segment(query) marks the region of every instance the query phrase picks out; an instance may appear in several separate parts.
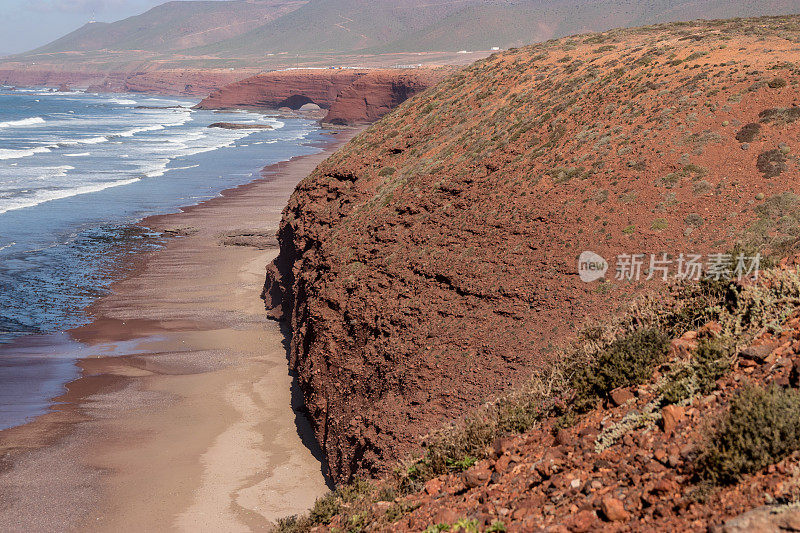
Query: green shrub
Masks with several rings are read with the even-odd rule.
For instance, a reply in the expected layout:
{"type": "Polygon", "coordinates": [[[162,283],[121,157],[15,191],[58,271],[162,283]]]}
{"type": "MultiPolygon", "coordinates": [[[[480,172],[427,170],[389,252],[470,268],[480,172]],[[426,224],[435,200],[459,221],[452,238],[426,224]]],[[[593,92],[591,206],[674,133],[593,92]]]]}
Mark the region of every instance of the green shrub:
{"type": "Polygon", "coordinates": [[[741,128],[735,135],[736,140],[742,143],[749,143],[754,141],[760,132],[761,128],[760,124],[756,123],[748,123],[741,128]]]}
{"type": "Polygon", "coordinates": [[[700,343],[689,361],[684,364],[679,364],[667,377],[667,381],[661,388],[662,404],[677,404],[689,399],[698,394],[706,395],[716,387],[716,381],[729,371],[733,362],[733,353],[730,342],[724,339],[711,339],[700,343]]]}
{"type": "Polygon", "coordinates": [[[784,78],[776,77],[769,81],[768,84],[769,87],[774,89],[777,88],[782,88],[786,86],[787,82],[784,78]]]}
{"type": "MultiPolygon", "coordinates": [[[[369,482],[357,478],[352,484],[340,486],[335,490],[317,499],[314,505],[305,517],[293,516],[279,520],[275,532],[280,533],[305,533],[315,526],[329,524],[334,517],[344,510],[343,504],[349,504],[359,500],[370,494],[373,488],[369,482]]],[[[363,516],[353,515],[350,520],[363,520],[363,516]]]]}
{"type": "Polygon", "coordinates": [[[785,154],[781,150],[777,149],[761,153],[758,157],[756,167],[763,174],[765,178],[770,178],[778,176],[787,169],[786,162],[787,159],[785,154]]]}
{"type": "Polygon", "coordinates": [[[800,392],[792,389],[784,389],[774,384],[766,388],[751,386],[746,388],[731,402],[729,410],[718,420],[697,460],[698,470],[701,477],[715,484],[732,484],[746,474],[754,473],[771,464],[777,463],[800,448],[800,392]]]}
{"type": "Polygon", "coordinates": [[[331,492],[316,500],[315,504],[310,511],[309,516],[310,521],[314,524],[328,524],[335,515],[339,513],[340,509],[340,502],[335,492],[331,492]]]}
{"type": "Polygon", "coordinates": [[[396,171],[397,170],[393,167],[385,167],[379,171],[378,176],[380,177],[384,177],[393,175],[396,171]]]}
{"type": "Polygon", "coordinates": [[[696,213],[691,213],[685,218],[685,222],[687,226],[694,228],[700,227],[704,224],[704,220],[702,216],[696,213]]]}
{"type": "Polygon", "coordinates": [[[477,462],[476,458],[468,456],[464,456],[463,458],[457,460],[448,458],[446,461],[447,466],[451,471],[462,472],[470,468],[477,462]]]}
{"type": "Polygon", "coordinates": [[[652,221],[651,228],[652,230],[659,231],[666,229],[668,226],[668,222],[666,219],[662,218],[658,218],[652,221]]]}
{"type": "Polygon", "coordinates": [[[651,305],[654,309],[652,320],[656,320],[659,327],[671,337],[679,337],[686,331],[695,329],[712,320],[718,320],[720,314],[728,312],[736,313],[736,306],[739,300],[739,287],[727,280],[716,280],[712,278],[702,278],[697,283],[685,283],[678,287],[674,300],[667,303],[659,301],[651,305]]]}
{"type": "Polygon", "coordinates": [[[785,125],[800,119],[800,106],[793,106],[789,108],[774,108],[766,109],[759,113],[760,122],[765,123],[775,123],[779,125],[785,125]]]}
{"type": "Polygon", "coordinates": [[[730,369],[733,363],[734,357],[730,344],[723,339],[706,340],[699,344],[693,358],[693,369],[697,380],[698,392],[705,395],[712,391],[716,386],[717,380],[724,376],[730,369]]]}
{"type": "Polygon", "coordinates": [[[665,361],[669,346],[669,337],[658,329],[641,329],[613,341],[605,350],[600,352],[592,364],[579,369],[573,379],[574,386],[578,394],[579,402],[587,406],[594,403],[595,399],[605,396],[614,389],[643,383],[650,378],[654,369],[665,361]]]}

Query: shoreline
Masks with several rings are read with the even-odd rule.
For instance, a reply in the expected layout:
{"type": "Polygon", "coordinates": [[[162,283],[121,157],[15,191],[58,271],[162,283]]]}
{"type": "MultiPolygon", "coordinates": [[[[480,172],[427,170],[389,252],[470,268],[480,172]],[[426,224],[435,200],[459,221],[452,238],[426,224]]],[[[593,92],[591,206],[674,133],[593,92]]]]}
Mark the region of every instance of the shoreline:
{"type": "Polygon", "coordinates": [[[75,529],[94,531],[162,529],[244,531],[267,528],[275,519],[303,511],[328,489],[313,433],[300,411],[302,402],[286,363],[285,339],[279,324],[268,321],[260,296],[266,266],[278,252],[274,236],[283,209],[296,184],[360,129],[341,131],[320,153],[302,156],[264,168],[260,179],[222,192],[219,196],[172,214],[149,216],[138,225],[179,236],[170,238],[164,248],[138,256],[132,273],[112,285],[110,293],[88,308],[92,323],[69,331],[70,338],[50,336],[57,344],[48,346],[45,338],[39,354],[78,353],[79,378],[69,383],[49,412],[26,424],[0,431],[0,517],[8,532],[75,529]]]}

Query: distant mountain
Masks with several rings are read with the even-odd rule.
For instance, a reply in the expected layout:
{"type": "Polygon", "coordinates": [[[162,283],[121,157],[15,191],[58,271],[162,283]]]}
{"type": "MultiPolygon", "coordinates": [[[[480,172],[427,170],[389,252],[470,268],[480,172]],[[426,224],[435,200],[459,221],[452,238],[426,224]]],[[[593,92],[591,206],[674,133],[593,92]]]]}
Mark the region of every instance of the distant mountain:
{"type": "MultiPolygon", "coordinates": [[[[300,8],[272,22],[244,34],[216,44],[197,52],[240,53],[255,53],[284,51],[294,53],[349,53],[378,46],[384,46],[402,39],[411,32],[423,32],[427,29],[438,28],[442,21],[473,4],[484,3],[473,0],[406,0],[402,2],[383,0],[312,0],[300,8]]],[[[482,24],[482,20],[477,18],[475,24],[482,24]]],[[[406,50],[394,49],[401,52],[406,50]]]]}
{"type": "Polygon", "coordinates": [[[496,0],[484,2],[462,2],[461,8],[433,24],[412,32],[404,32],[401,38],[372,50],[373,52],[404,51],[408,52],[432,50],[486,50],[496,46],[503,48],[525,45],[550,39],[592,31],[603,31],[615,28],[640,26],[665,22],[790,14],[800,12],[800,3],[796,0],[773,0],[757,1],[713,0],[700,2],[695,0],[534,0],[510,1],[496,0]]]}
{"type": "Polygon", "coordinates": [[[126,51],[139,50],[161,52],[173,52],[197,46],[205,45],[234,37],[266,24],[304,5],[307,0],[271,0],[255,1],[233,0],[229,1],[172,1],[153,8],[143,14],[112,23],[89,23],[77,30],[51,43],[23,55],[105,50],[110,51],[126,51]]]}
{"type": "MultiPolygon", "coordinates": [[[[150,66],[187,67],[239,67],[274,68],[297,65],[364,64],[365,58],[386,63],[399,60],[397,54],[427,52],[441,53],[418,61],[424,62],[452,60],[460,50],[488,51],[493,47],[508,48],[582,32],[671,21],[784,14],[800,11],[798,0],[713,0],[709,1],[683,0],[404,0],[232,0],[170,2],[116,23],[91,23],[41,48],[12,57],[13,61],[43,64],[87,63],[101,69],[150,66]]],[[[470,63],[474,55],[461,60],[470,63]]]]}

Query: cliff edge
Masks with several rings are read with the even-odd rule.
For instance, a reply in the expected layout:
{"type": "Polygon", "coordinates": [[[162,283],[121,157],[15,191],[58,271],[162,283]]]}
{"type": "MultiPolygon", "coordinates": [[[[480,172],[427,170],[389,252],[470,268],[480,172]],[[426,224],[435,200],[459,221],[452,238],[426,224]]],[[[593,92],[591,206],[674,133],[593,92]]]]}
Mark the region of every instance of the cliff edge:
{"type": "Polygon", "coordinates": [[[669,24],[572,37],[500,53],[460,71],[401,105],[348,144],[299,185],[286,208],[279,233],[281,255],[269,269],[264,295],[273,315],[284,317],[292,327],[290,366],[296,370],[317,437],[336,481],[383,472],[417,449],[428,432],[513,388],[548,360],[585,320],[611,314],[645,288],[650,264],[616,273],[614,263],[622,254],[678,258],[679,254],[724,252],[747,235],[748,245],[759,246],[781,234],[800,234],[782,194],[797,189],[800,128],[797,91],[800,71],[786,59],[796,53],[798,16],[669,24]],[[585,284],[578,276],[578,256],[588,249],[607,259],[611,266],[603,280],[585,284]]]}

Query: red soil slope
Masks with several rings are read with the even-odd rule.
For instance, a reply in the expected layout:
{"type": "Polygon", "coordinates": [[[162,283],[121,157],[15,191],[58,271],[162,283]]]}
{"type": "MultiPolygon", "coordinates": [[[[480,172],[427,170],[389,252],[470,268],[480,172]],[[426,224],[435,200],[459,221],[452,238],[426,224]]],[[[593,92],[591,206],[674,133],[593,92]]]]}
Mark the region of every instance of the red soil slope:
{"type": "Polygon", "coordinates": [[[800,137],[797,55],[800,39],[797,17],[663,25],[568,38],[498,54],[469,67],[400,106],[338,152],[301,183],[287,206],[280,231],[281,255],[269,271],[264,295],[273,314],[287,319],[293,328],[290,364],[298,373],[305,401],[334,478],[342,482],[357,473],[383,472],[416,448],[422,435],[514,386],[587,318],[605,316],[637,292],[642,284],[614,279],[614,256],[623,253],[678,253],[725,251],[748,227],[762,235],[798,229],[781,221],[786,214],[777,194],[798,189],[800,137]],[[593,250],[611,261],[610,283],[585,284],[577,276],[576,259],[583,250],[593,250]]]}

